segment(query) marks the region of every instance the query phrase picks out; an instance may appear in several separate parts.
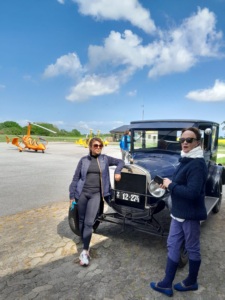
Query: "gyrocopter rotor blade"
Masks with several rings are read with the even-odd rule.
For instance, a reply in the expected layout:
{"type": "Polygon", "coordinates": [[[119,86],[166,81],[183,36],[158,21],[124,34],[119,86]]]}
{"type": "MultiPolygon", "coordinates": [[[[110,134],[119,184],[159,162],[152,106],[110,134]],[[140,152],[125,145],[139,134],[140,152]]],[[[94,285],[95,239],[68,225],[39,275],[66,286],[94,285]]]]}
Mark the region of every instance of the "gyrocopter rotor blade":
{"type": "Polygon", "coordinates": [[[54,131],[44,127],[38,124],[34,123],[29,123],[31,124],[39,127],[48,131],[56,134],[57,132],[54,131]]]}

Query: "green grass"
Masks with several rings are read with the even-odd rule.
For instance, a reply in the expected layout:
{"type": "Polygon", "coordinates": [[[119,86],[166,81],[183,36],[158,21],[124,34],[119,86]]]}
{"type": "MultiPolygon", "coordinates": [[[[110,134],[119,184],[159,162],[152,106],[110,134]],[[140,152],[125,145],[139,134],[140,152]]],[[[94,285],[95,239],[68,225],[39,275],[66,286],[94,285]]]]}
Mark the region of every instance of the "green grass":
{"type": "Polygon", "coordinates": [[[221,157],[223,158],[217,158],[217,164],[221,164],[225,166],[225,157],[221,157]]]}

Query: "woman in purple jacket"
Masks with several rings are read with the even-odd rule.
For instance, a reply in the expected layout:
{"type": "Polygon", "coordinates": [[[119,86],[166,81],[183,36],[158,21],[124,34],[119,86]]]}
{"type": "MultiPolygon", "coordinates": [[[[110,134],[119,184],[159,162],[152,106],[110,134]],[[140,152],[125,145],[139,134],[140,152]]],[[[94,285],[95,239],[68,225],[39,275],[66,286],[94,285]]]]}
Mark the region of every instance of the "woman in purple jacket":
{"type": "Polygon", "coordinates": [[[90,256],[89,253],[89,247],[91,239],[93,226],[99,207],[101,198],[105,199],[109,198],[111,194],[111,190],[109,170],[109,166],[117,166],[115,170],[115,180],[118,181],[121,179],[121,171],[125,163],[120,159],[118,159],[102,154],[103,143],[100,138],[94,137],[89,141],[89,155],[82,157],[79,162],[69,188],[70,206],[74,201],[78,203],[79,224],[79,228],[83,244],[83,250],[79,257],[80,261],[80,265],[85,266],[89,265],[90,256]]]}

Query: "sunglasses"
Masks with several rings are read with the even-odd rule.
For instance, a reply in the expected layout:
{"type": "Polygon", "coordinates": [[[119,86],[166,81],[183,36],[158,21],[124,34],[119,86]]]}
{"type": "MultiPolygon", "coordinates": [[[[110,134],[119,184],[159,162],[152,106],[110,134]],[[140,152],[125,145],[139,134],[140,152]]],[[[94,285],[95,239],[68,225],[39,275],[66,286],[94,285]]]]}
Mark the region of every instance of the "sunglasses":
{"type": "Polygon", "coordinates": [[[186,140],[187,143],[191,143],[195,140],[198,140],[196,138],[192,138],[188,137],[189,138],[180,138],[179,141],[180,143],[184,143],[186,140]]]}
{"type": "Polygon", "coordinates": [[[103,148],[103,145],[99,144],[93,144],[93,147],[96,148],[101,148],[99,149],[103,148]]]}

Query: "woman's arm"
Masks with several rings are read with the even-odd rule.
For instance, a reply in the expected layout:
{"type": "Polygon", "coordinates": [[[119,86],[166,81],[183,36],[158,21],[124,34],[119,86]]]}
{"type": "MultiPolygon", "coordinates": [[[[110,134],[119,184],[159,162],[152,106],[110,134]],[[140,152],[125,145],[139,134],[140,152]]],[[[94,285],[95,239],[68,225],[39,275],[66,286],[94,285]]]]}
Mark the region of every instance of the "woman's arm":
{"type": "Polygon", "coordinates": [[[72,181],[69,187],[69,197],[71,201],[74,200],[75,200],[75,193],[78,181],[79,181],[81,174],[82,159],[80,159],[80,160],[75,171],[72,181]]]}
{"type": "Polygon", "coordinates": [[[107,156],[108,160],[109,167],[110,166],[117,166],[115,170],[115,174],[121,174],[121,170],[122,170],[125,164],[123,160],[122,159],[118,159],[110,156],[107,156]]]}

